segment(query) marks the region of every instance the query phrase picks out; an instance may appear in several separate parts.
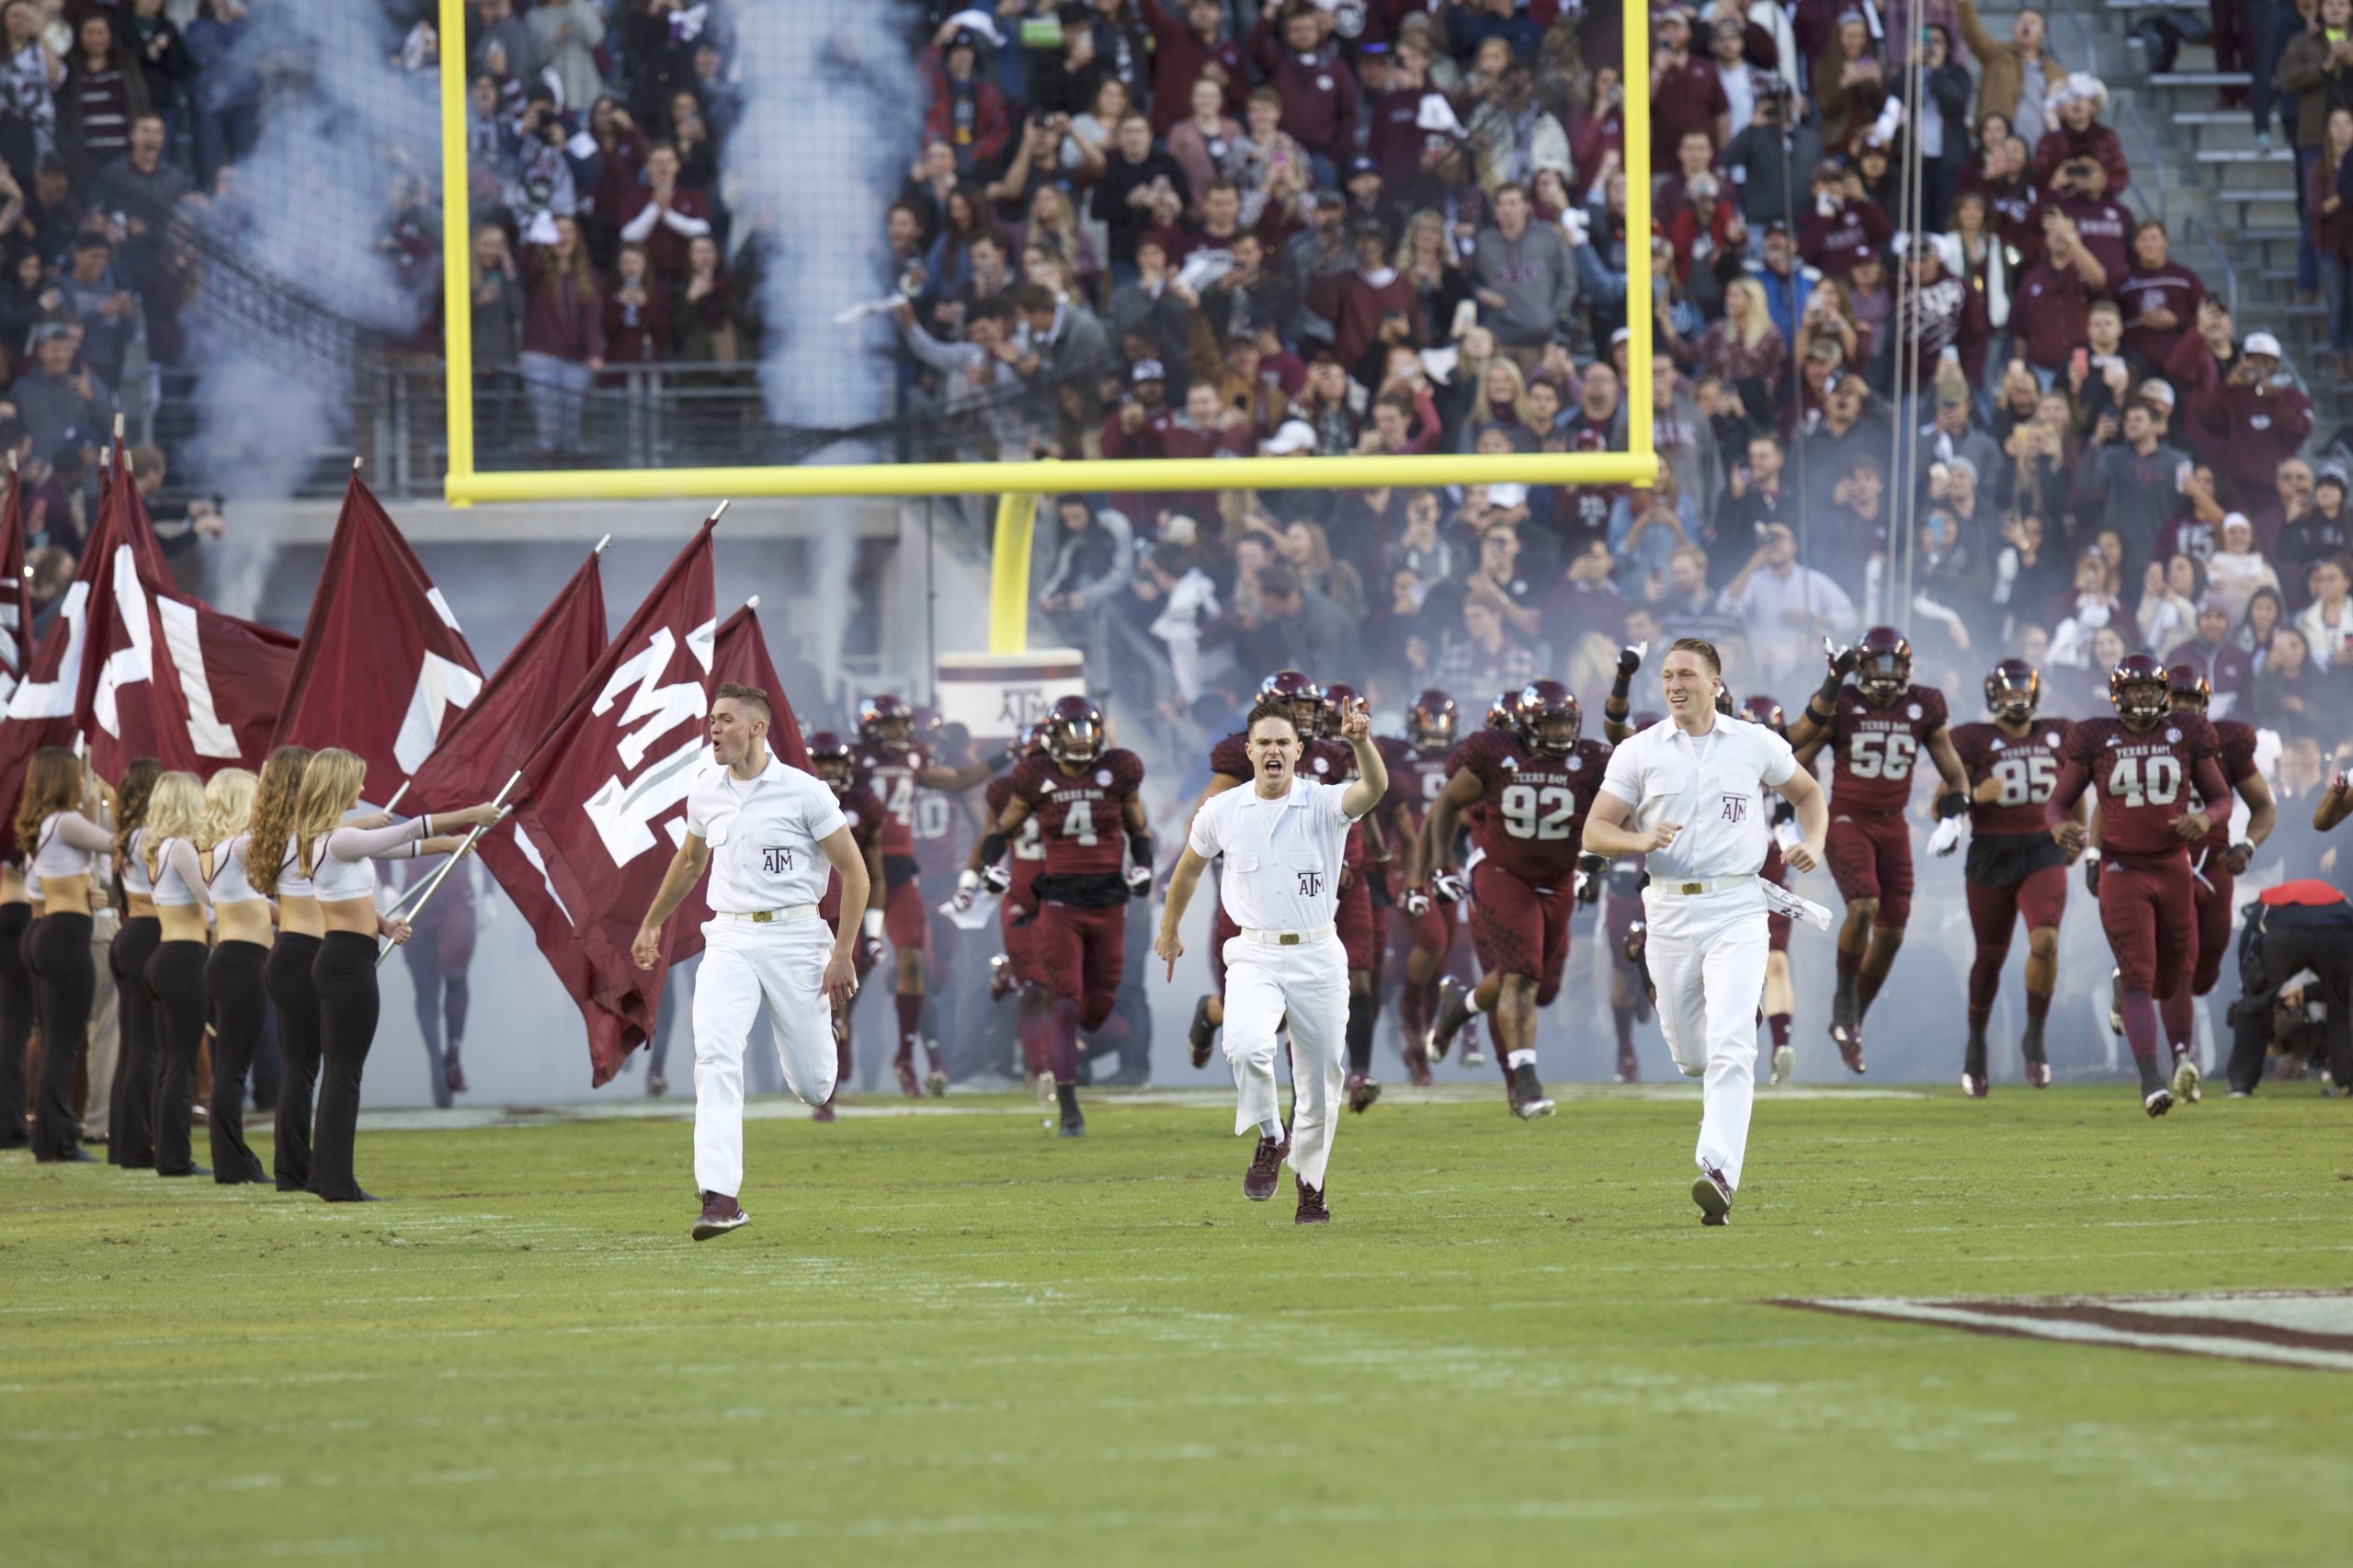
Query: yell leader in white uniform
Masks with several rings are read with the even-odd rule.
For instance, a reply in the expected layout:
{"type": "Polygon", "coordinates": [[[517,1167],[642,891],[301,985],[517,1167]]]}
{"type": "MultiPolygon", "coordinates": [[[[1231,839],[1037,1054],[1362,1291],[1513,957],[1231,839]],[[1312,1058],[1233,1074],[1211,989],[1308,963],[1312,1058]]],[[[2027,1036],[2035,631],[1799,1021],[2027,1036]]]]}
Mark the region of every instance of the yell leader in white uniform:
{"type": "Polygon", "coordinates": [[[1775,789],[1796,807],[1802,840],[1786,857],[1798,871],[1812,871],[1822,860],[1828,823],[1827,799],[1784,740],[1766,727],[1719,714],[1720,659],[1710,642],[1689,637],[1675,642],[1661,665],[1668,717],[1616,746],[1585,829],[1583,849],[1608,858],[1647,855],[1646,953],[1663,1032],[1680,1073],[1703,1078],[1703,1114],[1695,1157],[1701,1172],[1691,1188],[1704,1224],[1724,1224],[1740,1179],[1754,1096],[1756,1022],[1768,956],[1768,908],[1758,878],[1771,836],[1759,803],[1764,788],[1775,789]]]}
{"type": "Polygon", "coordinates": [[[692,1233],[697,1241],[722,1235],[748,1221],[737,1199],[743,1171],[744,1056],[752,1023],[765,1004],[787,1084],[811,1106],[825,1104],[834,1091],[836,1055],[830,1009],[857,990],[853,956],[870,889],[864,858],[829,786],[775,756],[767,743],[771,710],[765,691],[729,683],[718,687],[708,721],[715,763],[698,778],[688,797],[687,832],[631,948],[640,968],[651,969],[660,957],[662,926],[709,867],[711,920],[703,926],[705,949],[693,1000],[696,1096],[695,1175],[703,1205],[692,1233]],[[817,914],[830,869],[841,878],[842,900],[836,930],[828,931],[817,914]]]}
{"type": "Polygon", "coordinates": [[[1300,1225],[1328,1222],[1324,1184],[1345,1076],[1345,1027],[1349,1003],[1346,954],[1334,926],[1347,831],[1373,810],[1388,790],[1386,771],[1361,704],[1344,717],[1341,733],[1354,753],[1358,777],[1345,787],[1296,777],[1302,744],[1289,698],[1261,699],[1245,725],[1254,786],[1216,795],[1199,809],[1171,882],[1154,950],[1167,962],[1170,979],[1182,949],[1177,925],[1209,860],[1224,854],[1222,902],[1242,934],[1228,941],[1223,1042],[1238,1089],[1236,1133],[1259,1132],[1257,1149],[1243,1186],[1252,1201],[1272,1198],[1286,1153],[1293,1164],[1300,1225]],[[1288,1140],[1279,1112],[1274,1070],[1277,1034],[1287,1015],[1292,1047],[1294,1123],[1288,1140]]]}

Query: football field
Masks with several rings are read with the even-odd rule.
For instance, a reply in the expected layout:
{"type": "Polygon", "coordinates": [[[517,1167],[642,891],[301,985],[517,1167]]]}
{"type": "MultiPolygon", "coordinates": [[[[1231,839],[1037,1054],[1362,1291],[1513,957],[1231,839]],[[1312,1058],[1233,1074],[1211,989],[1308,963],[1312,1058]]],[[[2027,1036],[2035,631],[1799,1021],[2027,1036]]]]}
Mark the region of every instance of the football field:
{"type": "Polygon", "coordinates": [[[9,1564],[257,1562],[554,1563],[1330,1563],[2324,1564],[2353,1555],[2353,1108],[2298,1083],[2146,1120],[2128,1087],[1759,1095],[1748,1173],[1730,1229],[1702,1230],[1688,1195],[1696,1093],[1570,1090],[1556,1119],[1523,1126],[1490,1093],[1397,1094],[1339,1129],[1326,1230],[1294,1228],[1289,1175],[1275,1203],[1245,1203],[1230,1100],[1204,1094],[1093,1097],[1086,1141],[1051,1140],[1027,1102],[976,1096],[815,1126],[782,1105],[747,1125],[746,1230],[697,1245],[684,1107],[665,1115],[361,1132],[359,1171],[382,1205],[352,1206],[0,1155],[0,1509],[9,1564]],[[2111,1300],[2187,1295],[2224,1306],[2111,1300]]]}

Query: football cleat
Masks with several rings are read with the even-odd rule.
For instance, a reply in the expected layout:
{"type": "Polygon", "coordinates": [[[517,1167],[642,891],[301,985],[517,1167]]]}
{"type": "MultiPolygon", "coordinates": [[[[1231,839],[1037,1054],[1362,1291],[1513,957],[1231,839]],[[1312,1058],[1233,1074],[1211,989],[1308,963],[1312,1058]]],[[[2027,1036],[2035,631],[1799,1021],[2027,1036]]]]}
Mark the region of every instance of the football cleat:
{"type": "Polygon", "coordinates": [[[2124,1036],[2125,1030],[2120,1009],[2122,989],[2120,976],[2120,969],[2111,969],[2111,1004],[2109,1012],[2109,1021],[2113,1034],[2119,1037],[2124,1036]]]}
{"type": "Polygon", "coordinates": [[[1219,1026],[1210,1017],[1210,1010],[1216,999],[1213,994],[1203,994],[1198,1000],[1188,1035],[1191,1065],[1197,1070],[1207,1066],[1219,1026]]]}
{"type": "Polygon", "coordinates": [[[1555,1108],[1554,1101],[1546,1096],[1532,1065],[1523,1065],[1512,1070],[1509,1090],[1510,1106],[1513,1113],[1525,1121],[1553,1115],[1555,1108]]]}
{"type": "Polygon", "coordinates": [[[1352,1112],[1360,1114],[1377,1101],[1381,1092],[1381,1086],[1368,1075],[1350,1072],[1347,1078],[1346,1088],[1349,1108],[1352,1112]]]}
{"type": "Polygon", "coordinates": [[[666,1078],[658,1072],[650,1072],[646,1079],[645,1092],[649,1098],[661,1098],[666,1095],[668,1088],[666,1078]]]}
{"type": "Polygon", "coordinates": [[[2201,1097],[2201,1074],[2192,1056],[2185,1052],[2177,1061],[2171,1079],[2170,1091],[2175,1100],[2196,1104],[2201,1097]]]}
{"type": "Polygon", "coordinates": [[[1702,1226],[1723,1226],[1729,1223],[1729,1211],[1733,1202],[1733,1189],[1715,1167],[1702,1164],[1701,1173],[1692,1183],[1691,1191],[1694,1201],[1700,1208],[1702,1226]]]}
{"type": "Polygon", "coordinates": [[[908,1098],[922,1098],[923,1090],[911,1060],[902,1057],[894,1062],[894,1074],[901,1092],[908,1098]]]}
{"type": "MultiPolygon", "coordinates": [[[[1443,1060],[1457,1036],[1472,1017],[1471,990],[1451,975],[1440,979],[1438,1008],[1429,1046],[1429,1054],[1435,1060],[1443,1060]]],[[[1467,1041],[1462,1061],[1465,1066],[1481,1064],[1485,1058],[1474,1055],[1472,1048],[1467,1041]]]]}
{"type": "Polygon", "coordinates": [[[1465,1025],[1461,1036],[1461,1049],[1458,1057],[1459,1063],[1465,1068],[1477,1068],[1484,1065],[1488,1059],[1481,1047],[1475,1018],[1465,1025]]]}
{"type": "Polygon", "coordinates": [[[1294,1223],[1301,1225],[1324,1224],[1330,1222],[1331,1217],[1324,1197],[1324,1189],[1305,1183],[1295,1176],[1298,1201],[1294,1223]]]}
{"type": "Polygon", "coordinates": [[[2025,1062],[2025,1078],[2029,1086],[2040,1089],[2048,1086],[2052,1081],[2051,1068],[2047,1061],[2035,1060],[2025,1062]]]}
{"type": "Polygon", "coordinates": [[[934,1065],[925,1080],[925,1087],[929,1096],[937,1098],[944,1098],[948,1091],[949,1081],[942,1067],[934,1065]]]}
{"type": "Polygon", "coordinates": [[[1289,1142],[1261,1135],[1243,1183],[1245,1199],[1254,1202],[1269,1200],[1274,1195],[1279,1184],[1279,1168],[1290,1149],[1289,1142]]]}
{"type": "Polygon", "coordinates": [[[1859,1029],[1853,1029],[1843,1032],[1835,1025],[1832,1030],[1832,1037],[1836,1044],[1843,1064],[1855,1074],[1862,1075],[1868,1071],[1859,1029]]]}
{"type": "Polygon", "coordinates": [[[1408,1045],[1404,1049],[1403,1057],[1411,1085],[1417,1087],[1430,1086],[1434,1081],[1427,1049],[1420,1041],[1408,1045]]]}
{"type": "Polygon", "coordinates": [[[1961,1085],[1965,1096],[1974,1098],[1984,1098],[1988,1096],[1990,1085],[1985,1078],[1965,1072],[1961,1076],[1961,1085]]]}
{"type": "Polygon", "coordinates": [[[693,1240],[703,1241],[718,1237],[748,1222],[748,1217],[741,1208],[735,1198],[705,1191],[699,1215],[691,1231],[693,1240]]]}
{"type": "Polygon", "coordinates": [[[2144,1094],[2144,1109],[2151,1118],[2165,1116],[2174,1105],[2174,1097],[2168,1088],[2162,1086],[2144,1094]]]}
{"type": "Polygon", "coordinates": [[[1066,1139],[1083,1137],[1086,1133],[1086,1125],[1082,1115],[1077,1109],[1074,1108],[1062,1115],[1058,1124],[1057,1132],[1058,1137],[1066,1139]]]}
{"type": "Polygon", "coordinates": [[[1768,1086],[1778,1087],[1787,1082],[1794,1070],[1794,1050],[1792,1046],[1785,1045],[1777,1048],[1773,1052],[1768,1086]]]}

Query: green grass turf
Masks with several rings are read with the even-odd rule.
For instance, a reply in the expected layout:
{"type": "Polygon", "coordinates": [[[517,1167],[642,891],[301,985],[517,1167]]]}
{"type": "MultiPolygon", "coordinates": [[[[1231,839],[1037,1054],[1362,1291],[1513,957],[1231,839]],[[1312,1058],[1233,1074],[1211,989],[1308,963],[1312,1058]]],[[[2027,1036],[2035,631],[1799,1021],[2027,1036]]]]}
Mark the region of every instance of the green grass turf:
{"type": "Polygon", "coordinates": [[[1749,1176],[1731,1230],[1700,1230],[1688,1191],[1696,1099],[1593,1094],[1522,1126],[1494,1097],[1381,1106],[1340,1130],[1328,1231],[1295,1230],[1290,1199],[1245,1204],[1230,1108],[1097,1100],[1084,1143],[1056,1142],[1007,1100],[950,1102],[979,1113],[750,1124],[745,1232],[692,1244],[688,1128],[675,1119],[362,1134],[362,1179],[395,1200],[363,1208],[0,1156],[0,1554],[14,1568],[141,1562],[1006,1563],[1130,1562],[1945,1564],[2343,1563],[2353,1551],[2353,1381],[2338,1375],[1865,1322],[1759,1304],[1775,1296],[2347,1285],[2353,1108],[2285,1085],[2251,1102],[2208,1101],[2152,1125],[2126,1088],[1759,1100],[1749,1176]]]}

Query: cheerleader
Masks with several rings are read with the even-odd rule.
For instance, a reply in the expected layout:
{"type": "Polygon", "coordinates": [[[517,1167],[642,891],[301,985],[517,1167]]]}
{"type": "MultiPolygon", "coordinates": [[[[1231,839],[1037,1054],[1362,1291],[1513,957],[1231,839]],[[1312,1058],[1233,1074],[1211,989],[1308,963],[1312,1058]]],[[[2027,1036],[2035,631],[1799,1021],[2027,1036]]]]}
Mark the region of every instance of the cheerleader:
{"type": "Polygon", "coordinates": [[[246,1078],[262,1037],[267,1001],[265,973],[273,945],[269,904],[252,888],[248,862],[252,839],[247,831],[258,781],[248,770],[230,767],[216,773],[205,787],[202,840],[217,937],[203,975],[214,1026],[212,1088],[209,1129],[215,1181],[222,1185],[270,1180],[243,1135],[246,1078]]]}
{"type": "Polygon", "coordinates": [[[445,831],[493,824],[500,809],[486,803],[382,827],[342,825],[358,806],[365,785],[365,761],[340,747],[315,753],[304,771],[295,818],[296,863],[311,877],[326,929],[312,970],[319,1005],[322,1063],[311,1189],[328,1201],[369,1201],[352,1171],[362,1071],[378,1022],[377,940],[380,932],[394,928],[394,940],[405,939],[406,926],[383,921],[376,906],[373,860],[452,852],[461,841],[445,831]]]}
{"type": "Polygon", "coordinates": [[[275,1118],[273,1165],[278,1191],[306,1191],[310,1186],[313,1108],[320,1062],[319,1007],[310,973],[326,927],[310,880],[296,865],[293,837],[295,810],[312,752],[298,745],[276,747],[264,763],[251,813],[246,872],[257,894],[277,900],[278,926],[264,970],[265,983],[277,1014],[281,1066],[275,1118]]]}
{"type": "Polygon", "coordinates": [[[33,988],[22,950],[32,919],[22,851],[13,848],[0,853],[0,1152],[28,1147],[26,1082],[26,1051],[32,1027],[33,988]]]}
{"type": "Polygon", "coordinates": [[[110,1094],[108,1163],[129,1168],[153,1168],[155,1163],[153,1113],[155,1053],[153,1005],[145,976],[147,964],[161,939],[150,879],[141,849],[141,834],[154,785],[164,770],[154,758],[140,758],[127,765],[118,791],[115,855],[125,899],[125,915],[108,948],[108,965],[116,988],[119,1048],[110,1094]]]}
{"type": "Polygon", "coordinates": [[[196,840],[203,826],[203,786],[191,772],[163,773],[153,789],[142,834],[140,858],[150,879],[162,938],[146,964],[145,980],[153,999],[155,1064],[153,1101],[155,1170],[160,1176],[189,1176],[213,1174],[192,1160],[192,1090],[206,1026],[205,970],[210,898],[196,840]]]}
{"type": "Polygon", "coordinates": [[[40,1071],[35,1095],[33,1144],[37,1160],[46,1163],[93,1161],[78,1142],[73,1087],[81,1061],[97,980],[91,949],[94,858],[112,851],[114,835],[103,824],[105,787],[71,750],[43,746],[32,756],[17,806],[18,843],[33,846],[31,868],[41,879],[46,912],[37,926],[32,953],[42,993],[40,1071]]]}

